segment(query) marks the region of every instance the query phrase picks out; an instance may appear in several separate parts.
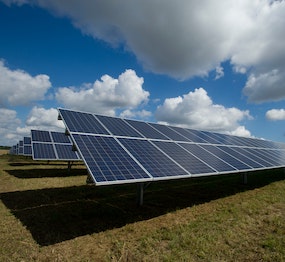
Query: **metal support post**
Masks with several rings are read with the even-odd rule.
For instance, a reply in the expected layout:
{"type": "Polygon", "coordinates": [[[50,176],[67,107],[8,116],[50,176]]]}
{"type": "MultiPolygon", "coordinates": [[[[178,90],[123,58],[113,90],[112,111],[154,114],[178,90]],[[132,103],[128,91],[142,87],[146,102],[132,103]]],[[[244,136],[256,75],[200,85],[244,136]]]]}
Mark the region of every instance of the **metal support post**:
{"type": "Polygon", "coordinates": [[[71,171],[72,164],[71,161],[68,161],[68,173],[72,172],[71,171]]]}

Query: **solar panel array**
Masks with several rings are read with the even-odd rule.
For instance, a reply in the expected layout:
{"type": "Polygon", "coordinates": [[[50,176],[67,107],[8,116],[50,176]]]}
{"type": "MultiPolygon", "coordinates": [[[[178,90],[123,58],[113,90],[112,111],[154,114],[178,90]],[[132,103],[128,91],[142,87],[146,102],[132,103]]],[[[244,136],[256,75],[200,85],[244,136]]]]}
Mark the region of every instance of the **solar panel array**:
{"type": "Polygon", "coordinates": [[[259,139],[240,137],[176,127],[125,119],[63,109],[59,109],[59,116],[63,121],[78,151],[85,163],[91,176],[97,185],[153,181],[213,175],[258,170],[281,167],[285,167],[285,144],[259,139]]]}
{"type": "Polygon", "coordinates": [[[70,161],[81,160],[77,152],[72,151],[72,143],[69,136],[68,136],[63,133],[51,131],[35,130],[31,130],[32,155],[34,160],[55,160],[70,161]]]}
{"type": "Polygon", "coordinates": [[[12,146],[10,150],[10,154],[18,155],[31,156],[32,156],[31,143],[31,138],[29,137],[24,137],[24,138],[17,143],[17,144],[12,146]]]}

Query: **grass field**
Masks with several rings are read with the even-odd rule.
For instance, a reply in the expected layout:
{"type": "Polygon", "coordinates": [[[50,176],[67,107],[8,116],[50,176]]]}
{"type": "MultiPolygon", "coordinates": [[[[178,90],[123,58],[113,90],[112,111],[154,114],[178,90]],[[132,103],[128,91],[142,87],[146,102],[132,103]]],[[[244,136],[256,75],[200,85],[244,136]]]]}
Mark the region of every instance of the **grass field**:
{"type": "Polygon", "coordinates": [[[75,165],[69,174],[65,163],[50,162],[35,162],[24,157],[2,154],[0,160],[0,261],[285,261],[285,177],[284,170],[275,170],[249,173],[247,186],[242,184],[240,175],[230,175],[153,183],[145,191],[144,206],[136,207],[136,185],[96,187],[85,184],[86,176],[85,166],[75,165]]]}

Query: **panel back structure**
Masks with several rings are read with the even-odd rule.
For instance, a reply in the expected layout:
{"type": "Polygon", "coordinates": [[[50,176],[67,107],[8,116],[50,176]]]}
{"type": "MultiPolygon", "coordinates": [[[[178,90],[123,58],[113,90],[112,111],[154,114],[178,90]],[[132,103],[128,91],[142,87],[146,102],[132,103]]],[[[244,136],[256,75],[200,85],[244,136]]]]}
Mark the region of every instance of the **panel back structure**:
{"type": "Polygon", "coordinates": [[[59,132],[39,130],[31,130],[32,156],[34,160],[50,160],[73,161],[82,160],[76,151],[75,153],[72,149],[73,144],[69,137],[63,133],[59,132]]]}
{"type": "Polygon", "coordinates": [[[285,144],[258,139],[247,138],[178,127],[125,119],[59,108],[59,119],[63,120],[67,130],[74,144],[85,164],[93,181],[97,185],[103,185],[144,182],[224,174],[244,172],[283,167],[285,166],[285,144]]]}

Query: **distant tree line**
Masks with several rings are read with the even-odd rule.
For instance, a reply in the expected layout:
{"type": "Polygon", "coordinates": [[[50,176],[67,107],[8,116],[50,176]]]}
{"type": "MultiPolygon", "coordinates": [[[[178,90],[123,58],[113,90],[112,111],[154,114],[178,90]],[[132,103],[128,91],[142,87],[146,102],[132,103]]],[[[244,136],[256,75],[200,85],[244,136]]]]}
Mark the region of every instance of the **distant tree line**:
{"type": "Polygon", "coordinates": [[[0,146],[0,149],[9,150],[11,148],[8,146],[0,146]]]}

